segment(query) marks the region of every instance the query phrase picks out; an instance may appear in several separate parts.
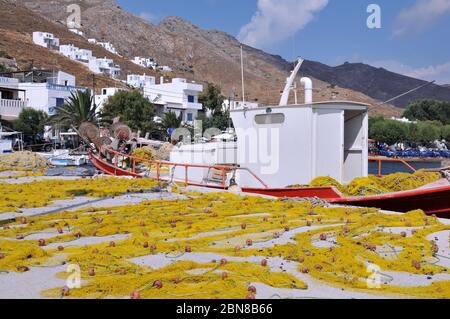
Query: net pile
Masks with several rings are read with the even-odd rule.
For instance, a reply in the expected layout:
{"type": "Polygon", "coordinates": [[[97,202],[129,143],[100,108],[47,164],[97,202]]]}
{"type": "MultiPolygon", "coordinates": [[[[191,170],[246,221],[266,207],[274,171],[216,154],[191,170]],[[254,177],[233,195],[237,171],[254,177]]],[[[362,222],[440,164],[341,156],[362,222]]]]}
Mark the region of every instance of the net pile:
{"type": "Polygon", "coordinates": [[[9,154],[4,155],[0,155],[0,170],[15,169],[29,170],[38,169],[44,169],[49,165],[47,160],[43,157],[35,153],[28,151],[21,152],[17,152],[9,154]]]}
{"type": "MultiPolygon", "coordinates": [[[[308,286],[293,274],[264,265],[260,260],[278,258],[297,263],[296,270],[329,285],[371,293],[394,294],[405,297],[450,298],[450,281],[437,281],[425,286],[399,286],[384,284],[375,291],[368,288],[366,282],[371,273],[366,270],[369,263],[375,264],[383,271],[397,271],[428,276],[447,273],[448,269],[436,264],[436,244],[426,239],[430,234],[450,229],[450,225],[443,225],[435,217],[428,217],[420,210],[401,215],[384,215],[376,209],[360,208],[351,209],[343,207],[329,208],[312,203],[269,199],[223,193],[190,193],[185,200],[159,200],[121,207],[89,208],[18,221],[19,228],[0,229],[0,238],[14,238],[42,232],[54,232],[56,236],[45,240],[45,245],[70,242],[78,238],[100,237],[118,234],[128,234],[131,238],[103,243],[64,248],[65,263],[80,265],[83,284],[81,288],[71,290],[68,297],[77,298],[128,298],[132,292],[139,292],[142,298],[246,298],[250,283],[262,283],[271,287],[309,290],[308,286]],[[130,259],[143,256],[170,261],[158,267],[141,266],[130,259]],[[379,227],[416,227],[416,231],[410,236],[381,231],[379,227]],[[402,248],[394,258],[388,259],[376,251],[385,245],[402,248]],[[198,261],[188,259],[198,253],[213,253],[221,257],[198,261]],[[316,244],[333,237],[334,246],[323,249],[316,244]],[[284,235],[292,240],[278,242],[284,235]],[[288,232],[297,229],[305,229],[292,234],[288,232]],[[57,229],[64,230],[59,235],[57,229]]],[[[54,265],[56,257],[62,254],[56,249],[42,250],[37,240],[0,240],[0,252],[5,255],[0,261],[0,271],[17,271],[25,267],[54,265]]],[[[45,297],[60,297],[62,286],[42,292],[45,297]]],[[[104,192],[90,184],[89,192],[104,192]]],[[[66,278],[68,273],[60,273],[61,278],[66,278]]]]}
{"type": "Polygon", "coordinates": [[[416,189],[428,184],[438,181],[441,177],[440,173],[428,172],[420,170],[413,174],[403,173],[397,173],[382,177],[371,175],[365,178],[357,178],[347,185],[343,185],[330,177],[319,177],[315,179],[310,183],[309,187],[328,187],[332,186],[336,187],[346,196],[363,196],[395,192],[416,189]]]}

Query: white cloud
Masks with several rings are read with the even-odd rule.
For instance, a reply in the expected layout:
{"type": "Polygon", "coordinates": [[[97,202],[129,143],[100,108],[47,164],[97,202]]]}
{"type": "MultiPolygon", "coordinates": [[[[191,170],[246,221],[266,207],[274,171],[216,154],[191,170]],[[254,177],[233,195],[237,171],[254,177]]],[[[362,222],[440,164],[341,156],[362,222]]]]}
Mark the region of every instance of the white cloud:
{"type": "Polygon", "coordinates": [[[409,34],[416,34],[423,31],[429,27],[440,18],[447,14],[450,14],[450,0],[417,0],[417,2],[412,6],[401,11],[396,20],[393,34],[396,36],[401,36],[409,34]]]}
{"type": "Polygon", "coordinates": [[[390,71],[408,76],[415,78],[431,81],[435,80],[439,84],[450,84],[450,61],[439,65],[431,65],[424,67],[415,68],[394,60],[379,60],[381,61],[376,61],[366,62],[369,64],[376,67],[382,67],[390,71]]]}
{"type": "Polygon", "coordinates": [[[141,12],[139,15],[140,18],[147,21],[148,22],[152,23],[156,23],[157,19],[157,16],[154,14],[150,12],[141,12]]]}
{"type": "Polygon", "coordinates": [[[328,0],[258,0],[258,8],[256,12],[249,23],[241,28],[238,37],[240,41],[248,45],[261,48],[278,43],[288,38],[303,28],[314,18],[314,14],[322,9],[328,4],[328,0]]]}

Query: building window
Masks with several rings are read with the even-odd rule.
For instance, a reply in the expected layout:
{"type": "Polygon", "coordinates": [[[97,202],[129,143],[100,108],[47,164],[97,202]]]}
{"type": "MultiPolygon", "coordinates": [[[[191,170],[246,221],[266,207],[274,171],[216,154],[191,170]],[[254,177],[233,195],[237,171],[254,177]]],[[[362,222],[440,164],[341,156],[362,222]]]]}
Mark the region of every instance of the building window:
{"type": "Polygon", "coordinates": [[[188,95],[188,102],[191,103],[195,103],[195,97],[192,95],[188,95]]]}
{"type": "Polygon", "coordinates": [[[284,123],[285,119],[285,115],[281,113],[277,113],[275,114],[263,114],[257,115],[255,116],[255,120],[256,124],[262,125],[267,124],[280,124],[284,123]]]}
{"type": "Polygon", "coordinates": [[[193,120],[193,114],[191,113],[187,113],[187,120],[188,122],[192,122],[193,120]]]}
{"type": "Polygon", "coordinates": [[[62,98],[56,98],[56,106],[60,106],[64,104],[64,99],[62,98]]]}

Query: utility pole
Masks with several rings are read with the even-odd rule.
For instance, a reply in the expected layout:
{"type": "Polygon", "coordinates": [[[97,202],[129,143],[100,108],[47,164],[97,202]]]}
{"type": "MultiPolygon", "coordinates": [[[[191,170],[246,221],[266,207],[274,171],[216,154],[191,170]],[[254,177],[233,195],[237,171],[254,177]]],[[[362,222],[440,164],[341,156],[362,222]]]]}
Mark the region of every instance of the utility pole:
{"type": "Polygon", "coordinates": [[[92,81],[93,93],[93,97],[94,107],[96,108],[95,96],[96,92],[95,93],[96,87],[96,82],[95,75],[93,72],[92,77],[92,81]]]}
{"type": "Polygon", "coordinates": [[[243,105],[245,102],[245,89],[244,76],[244,72],[243,55],[243,47],[242,44],[240,48],[241,50],[241,72],[242,90],[242,99],[243,105]]]}

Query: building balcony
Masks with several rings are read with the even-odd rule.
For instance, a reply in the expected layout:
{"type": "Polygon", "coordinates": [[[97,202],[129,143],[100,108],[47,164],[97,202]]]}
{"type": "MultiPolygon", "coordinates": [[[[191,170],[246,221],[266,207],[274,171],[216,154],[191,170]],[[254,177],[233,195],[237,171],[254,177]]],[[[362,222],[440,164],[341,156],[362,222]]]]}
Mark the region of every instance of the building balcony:
{"type": "Polygon", "coordinates": [[[15,78],[4,77],[0,76],[0,83],[3,84],[12,84],[19,83],[19,80],[15,78]]]}
{"type": "Polygon", "coordinates": [[[186,102],[186,109],[189,109],[202,110],[203,106],[201,103],[198,103],[186,102]]]}
{"type": "Polygon", "coordinates": [[[0,115],[4,118],[17,118],[21,112],[26,106],[26,102],[21,100],[1,99],[0,100],[0,115]]]}
{"type": "Polygon", "coordinates": [[[51,90],[66,91],[72,92],[77,90],[84,91],[87,89],[83,87],[69,86],[63,85],[51,83],[47,83],[47,89],[51,90]]]}

